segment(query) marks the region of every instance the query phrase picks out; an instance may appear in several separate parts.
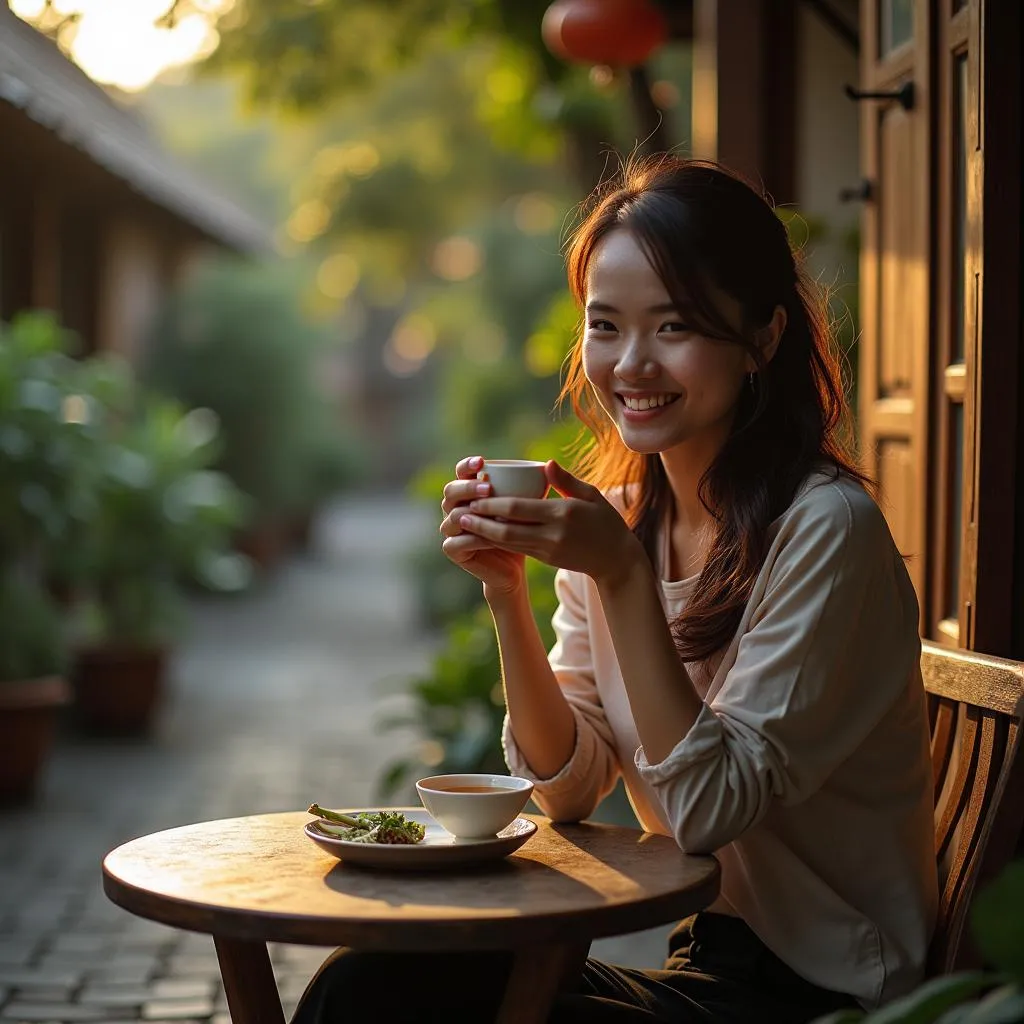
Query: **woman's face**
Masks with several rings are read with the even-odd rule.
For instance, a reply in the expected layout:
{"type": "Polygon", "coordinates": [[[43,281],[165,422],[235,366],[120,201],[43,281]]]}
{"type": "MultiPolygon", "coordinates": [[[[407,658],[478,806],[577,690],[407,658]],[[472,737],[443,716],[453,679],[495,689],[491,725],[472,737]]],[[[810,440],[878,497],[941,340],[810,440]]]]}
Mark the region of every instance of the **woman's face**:
{"type": "MultiPolygon", "coordinates": [[[[631,232],[620,228],[607,234],[595,249],[588,268],[583,356],[584,371],[606,413],[616,426],[626,447],[640,454],[663,453],[679,446],[721,445],[727,438],[747,373],[756,368],[752,358],[740,344],[708,338],[687,322],[686,311],[677,309],[631,232]]],[[[739,328],[740,312],[738,302],[711,288],[710,295],[730,323],[739,328]]]]}

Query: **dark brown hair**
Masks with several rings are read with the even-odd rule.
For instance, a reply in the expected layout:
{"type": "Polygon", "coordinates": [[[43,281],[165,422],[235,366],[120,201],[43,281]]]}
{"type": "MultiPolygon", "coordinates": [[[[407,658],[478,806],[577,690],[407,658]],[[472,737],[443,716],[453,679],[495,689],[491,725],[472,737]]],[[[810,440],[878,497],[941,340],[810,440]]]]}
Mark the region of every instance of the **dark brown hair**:
{"type": "MultiPolygon", "coordinates": [[[[754,389],[744,386],[730,436],[700,482],[699,498],[716,522],[716,532],[702,573],[682,615],[671,626],[680,656],[688,661],[705,659],[727,645],[736,631],[767,552],[769,524],[789,506],[799,486],[815,468],[827,468],[870,484],[857,467],[849,445],[849,416],[827,303],[795,259],[785,227],[764,195],[716,163],[661,156],[632,160],[615,180],[596,195],[594,205],[570,240],[567,261],[570,288],[580,307],[585,303],[588,268],[597,244],[611,231],[624,228],[633,234],[680,311],[695,316],[702,334],[744,346],[758,365],[754,389]],[[769,324],[777,306],[783,306],[788,320],[774,357],[766,364],[754,334],[769,324]],[[712,299],[709,284],[735,299],[743,312],[738,333],[712,299]]],[[[582,368],[582,335],[569,356],[562,396],[593,435],[577,467],[583,476],[603,490],[624,489],[628,521],[656,565],[656,539],[672,496],[660,456],[635,454],[624,446],[614,425],[599,406],[582,368]]]]}

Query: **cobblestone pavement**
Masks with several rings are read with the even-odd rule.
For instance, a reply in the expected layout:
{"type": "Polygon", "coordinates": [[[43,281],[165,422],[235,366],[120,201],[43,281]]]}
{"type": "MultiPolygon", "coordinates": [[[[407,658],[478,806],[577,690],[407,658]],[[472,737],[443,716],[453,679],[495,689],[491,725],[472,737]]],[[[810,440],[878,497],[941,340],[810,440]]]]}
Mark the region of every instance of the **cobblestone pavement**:
{"type": "MultiPolygon", "coordinates": [[[[32,809],[0,812],[0,1022],[187,1021],[229,1024],[212,938],[171,929],[134,917],[109,902],[102,892],[99,865],[105,852],[134,836],[199,820],[303,808],[313,800],[337,806],[365,806],[375,802],[374,784],[387,754],[370,727],[387,702],[401,699],[389,684],[422,669],[437,641],[419,630],[402,570],[404,551],[435,528],[432,521],[397,500],[357,499],[334,508],[319,524],[313,554],[290,561],[255,593],[237,599],[204,599],[194,602],[185,641],[173,667],[171,690],[154,735],[142,741],[92,740],[65,729],[37,799],[32,809]]],[[[286,1013],[291,1011],[326,950],[276,944],[270,948],[286,1013]]],[[[595,953],[624,962],[655,964],[663,948],[662,930],[595,944],[595,953]]]]}

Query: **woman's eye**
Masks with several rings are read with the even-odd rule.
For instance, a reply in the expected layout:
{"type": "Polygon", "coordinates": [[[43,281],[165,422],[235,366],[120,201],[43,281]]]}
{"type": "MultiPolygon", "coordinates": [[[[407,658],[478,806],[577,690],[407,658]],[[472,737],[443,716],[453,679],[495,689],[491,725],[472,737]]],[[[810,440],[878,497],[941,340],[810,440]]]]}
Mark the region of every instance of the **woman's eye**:
{"type": "Polygon", "coordinates": [[[687,324],[677,321],[670,321],[665,323],[659,328],[659,332],[668,333],[683,333],[692,331],[692,328],[687,324]]]}
{"type": "Polygon", "coordinates": [[[604,333],[613,332],[615,331],[615,326],[609,320],[594,319],[596,320],[589,320],[588,327],[591,330],[604,333]]]}

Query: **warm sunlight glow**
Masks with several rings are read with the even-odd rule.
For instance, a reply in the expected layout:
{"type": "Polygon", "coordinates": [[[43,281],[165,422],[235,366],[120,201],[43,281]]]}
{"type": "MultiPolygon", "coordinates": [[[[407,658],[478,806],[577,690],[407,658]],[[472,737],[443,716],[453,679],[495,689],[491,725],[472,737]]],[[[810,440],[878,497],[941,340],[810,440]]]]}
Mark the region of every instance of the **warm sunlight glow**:
{"type": "Polygon", "coordinates": [[[462,236],[453,236],[439,242],[435,247],[431,259],[431,266],[435,273],[449,281],[461,281],[470,278],[481,269],[483,262],[483,253],[479,245],[470,238],[462,236]]]}
{"type": "Polygon", "coordinates": [[[20,17],[27,19],[35,18],[42,14],[45,4],[45,0],[10,0],[9,6],[14,13],[20,17]]]}
{"type": "Polygon", "coordinates": [[[463,354],[469,359],[476,363],[483,365],[494,364],[500,361],[507,348],[507,336],[501,328],[493,324],[481,323],[463,337],[461,344],[463,354]]]}
{"type": "Polygon", "coordinates": [[[329,257],[320,265],[316,278],[317,284],[323,294],[330,298],[341,300],[347,298],[355,288],[360,278],[360,268],[355,259],[347,253],[335,253],[329,257]]]}
{"type": "MultiPolygon", "coordinates": [[[[96,81],[130,91],[143,89],[165,70],[193,62],[206,56],[217,46],[218,38],[214,24],[217,17],[227,12],[234,4],[234,0],[191,0],[190,9],[170,27],[158,25],[157,21],[170,10],[172,0],[52,0],[52,10],[62,16],[77,15],[77,22],[68,32],[70,54],[86,73],[96,81]]],[[[12,0],[10,5],[15,14],[33,22],[45,13],[45,0],[12,0]]]]}
{"type": "Polygon", "coordinates": [[[422,314],[413,313],[406,317],[396,326],[391,338],[391,343],[399,356],[410,362],[421,362],[427,358],[436,346],[436,330],[431,320],[422,314]]]}
{"type": "Polygon", "coordinates": [[[529,193],[522,196],[516,203],[514,211],[514,218],[517,228],[526,234],[535,235],[551,232],[556,226],[559,215],[558,207],[552,200],[540,193],[529,193]]]}
{"type": "Polygon", "coordinates": [[[287,233],[292,240],[301,244],[307,243],[322,235],[329,225],[331,218],[331,209],[319,198],[308,200],[297,207],[292,214],[287,223],[287,233]]]}
{"type": "Polygon", "coordinates": [[[430,319],[422,314],[414,313],[405,317],[396,327],[384,348],[382,356],[385,367],[396,377],[408,377],[419,371],[434,349],[437,341],[436,328],[430,319]]]}

